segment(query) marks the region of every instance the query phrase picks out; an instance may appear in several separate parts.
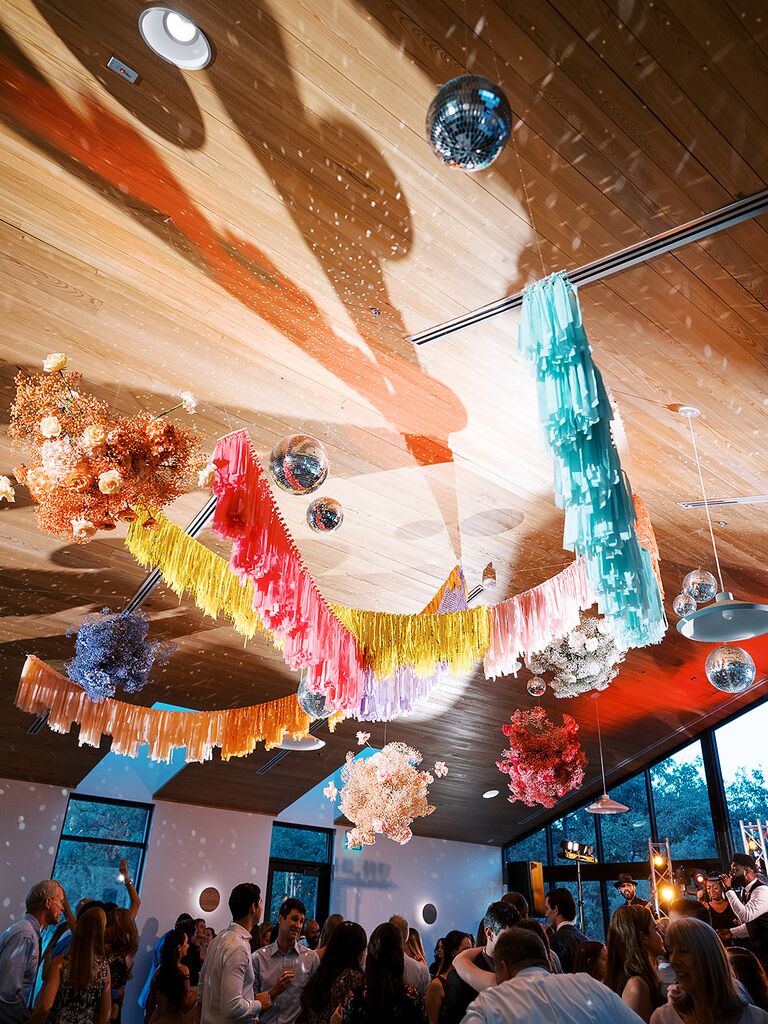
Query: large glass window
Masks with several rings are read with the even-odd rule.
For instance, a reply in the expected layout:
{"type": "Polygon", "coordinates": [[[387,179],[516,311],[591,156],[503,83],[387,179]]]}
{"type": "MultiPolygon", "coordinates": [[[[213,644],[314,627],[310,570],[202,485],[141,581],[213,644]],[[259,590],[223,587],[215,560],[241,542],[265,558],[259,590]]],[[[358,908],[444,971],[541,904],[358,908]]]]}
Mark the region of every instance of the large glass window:
{"type": "Polygon", "coordinates": [[[765,740],[768,730],[768,704],[762,704],[716,730],[715,735],[726,796],[734,850],[743,849],[739,823],[742,819],[745,824],[768,820],[768,745],[765,740]]]}
{"type": "Polygon", "coordinates": [[[506,848],[506,861],[537,861],[547,865],[547,854],[546,829],[542,829],[523,840],[512,844],[506,848]]]}
{"type": "Polygon", "coordinates": [[[288,897],[298,898],[305,904],[308,918],[323,922],[328,913],[330,894],[330,878],[332,854],[333,830],[275,823],[272,832],[266,904],[265,920],[275,923],[281,903],[288,897]]]}
{"type": "Polygon", "coordinates": [[[659,840],[669,838],[672,859],[717,857],[717,853],[708,792],[704,770],[700,742],[696,741],[677,753],[656,765],[650,771],[659,840]]]}
{"type": "Polygon", "coordinates": [[[72,907],[84,896],[127,907],[130,901],[124,885],[118,878],[120,860],[126,857],[134,884],[139,888],[143,868],[152,810],[151,805],[74,796],[70,797],[53,870],[53,877],[60,881],[72,907]]]}
{"type": "Polygon", "coordinates": [[[648,842],[651,833],[645,777],[644,773],[616,787],[611,787],[610,796],[617,801],[629,807],[629,812],[619,815],[601,815],[600,824],[602,833],[603,857],[605,863],[619,863],[639,861],[648,861],[648,842]]]}

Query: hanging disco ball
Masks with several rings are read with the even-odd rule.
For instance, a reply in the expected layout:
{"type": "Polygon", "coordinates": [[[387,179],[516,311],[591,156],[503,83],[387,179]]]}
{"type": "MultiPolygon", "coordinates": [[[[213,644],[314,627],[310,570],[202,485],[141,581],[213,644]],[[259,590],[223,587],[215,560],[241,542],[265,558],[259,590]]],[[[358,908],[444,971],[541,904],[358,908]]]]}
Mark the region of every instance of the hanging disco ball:
{"type": "Polygon", "coordinates": [[[278,487],[293,494],[301,495],[311,493],[321,486],[328,474],[329,466],[327,454],[322,443],[309,435],[299,434],[284,438],[272,449],[269,459],[269,470],[278,487]]]}
{"type": "Polygon", "coordinates": [[[440,87],[428,110],[426,121],[426,135],[436,154],[444,163],[469,171],[483,170],[492,164],[510,138],[512,127],[512,113],[506,96],[498,85],[483,76],[464,75],[451,80],[440,87]]]}
{"type": "Polygon", "coordinates": [[[695,569],[688,573],[683,580],[682,592],[690,597],[698,604],[705,604],[713,600],[717,593],[717,581],[712,573],[703,569],[695,569]]]}
{"type": "Polygon", "coordinates": [[[324,693],[310,691],[305,677],[302,675],[297,692],[297,700],[299,705],[304,712],[312,718],[319,719],[326,719],[332,714],[332,710],[326,707],[326,701],[324,693]]]}
{"type": "Polygon", "coordinates": [[[307,510],[307,523],[313,531],[323,533],[336,531],[342,524],[344,516],[343,507],[338,501],[327,497],[319,497],[312,501],[307,510]]]}
{"type": "Polygon", "coordinates": [[[728,693],[740,693],[749,689],[754,682],[756,674],[755,663],[749,654],[742,648],[730,645],[723,645],[710,652],[705,663],[705,669],[708,680],[716,689],[728,693]]]}
{"type": "Polygon", "coordinates": [[[546,691],[546,683],[544,679],[540,677],[534,677],[527,683],[527,692],[534,697],[541,697],[546,691]]]}
{"type": "Polygon", "coordinates": [[[691,614],[697,610],[697,603],[691,596],[686,593],[680,593],[673,601],[673,610],[678,616],[683,617],[691,614]]]}

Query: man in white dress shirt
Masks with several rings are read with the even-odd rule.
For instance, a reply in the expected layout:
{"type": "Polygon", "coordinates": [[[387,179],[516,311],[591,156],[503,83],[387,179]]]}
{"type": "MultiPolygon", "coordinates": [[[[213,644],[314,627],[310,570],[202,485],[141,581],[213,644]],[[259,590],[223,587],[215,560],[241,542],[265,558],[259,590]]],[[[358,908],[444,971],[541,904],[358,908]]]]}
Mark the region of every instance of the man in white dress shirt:
{"type": "Polygon", "coordinates": [[[498,985],[484,991],[470,1004],[462,1024],[639,1024],[641,1018],[625,1005],[617,994],[587,974],[554,975],[549,972],[547,954],[543,943],[535,933],[513,927],[504,931],[495,945],[494,962],[498,985]]]}
{"type": "Polygon", "coordinates": [[[266,992],[254,995],[254,976],[250,947],[251,929],[261,920],[262,906],[260,887],[254,883],[246,882],[236,886],[229,896],[229,907],[233,919],[230,925],[216,936],[207,950],[198,985],[197,1002],[201,1009],[200,1024],[227,1024],[253,1021],[271,1006],[271,996],[266,992]]]}
{"type": "Polygon", "coordinates": [[[401,935],[404,949],[404,984],[415,988],[423,998],[431,981],[432,980],[427,965],[416,960],[408,954],[405,950],[409,935],[409,923],[405,918],[399,915],[394,915],[389,919],[389,923],[394,924],[398,929],[401,935]]]}
{"type": "Polygon", "coordinates": [[[733,855],[729,874],[722,876],[722,882],[726,897],[740,924],[719,933],[724,940],[749,938],[753,950],[765,969],[768,970],[768,886],[757,876],[755,858],[748,854],[738,853],[733,855]],[[732,886],[742,887],[741,899],[733,890],[732,886]]]}

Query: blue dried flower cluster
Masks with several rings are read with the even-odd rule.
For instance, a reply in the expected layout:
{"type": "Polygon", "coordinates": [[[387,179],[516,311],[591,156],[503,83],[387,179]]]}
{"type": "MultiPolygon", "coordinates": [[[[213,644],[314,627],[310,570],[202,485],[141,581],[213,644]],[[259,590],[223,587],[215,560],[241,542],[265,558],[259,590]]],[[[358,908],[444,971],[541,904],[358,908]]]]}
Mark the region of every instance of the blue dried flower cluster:
{"type": "Polygon", "coordinates": [[[70,679],[82,686],[91,701],[98,702],[114,695],[118,688],[130,693],[139,692],[147,685],[153,665],[165,665],[179,645],[169,641],[147,642],[149,623],[145,612],[124,612],[113,614],[107,607],[100,612],[88,615],[77,631],[73,626],[67,633],[68,637],[76,632],[75,658],[66,664],[66,670],[70,679]]]}

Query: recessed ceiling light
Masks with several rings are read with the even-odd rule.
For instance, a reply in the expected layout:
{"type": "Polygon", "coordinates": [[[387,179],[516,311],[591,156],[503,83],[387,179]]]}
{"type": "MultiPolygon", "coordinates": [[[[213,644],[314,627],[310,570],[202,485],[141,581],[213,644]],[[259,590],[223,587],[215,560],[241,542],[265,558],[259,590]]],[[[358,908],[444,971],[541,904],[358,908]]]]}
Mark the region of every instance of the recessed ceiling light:
{"type": "Polygon", "coordinates": [[[499,795],[499,789],[489,789],[482,794],[483,799],[490,799],[495,797],[499,795]]]}
{"type": "Polygon", "coordinates": [[[161,5],[144,9],[139,16],[138,22],[140,34],[147,45],[164,60],[186,70],[200,70],[209,64],[212,58],[212,47],[207,37],[197,25],[173,9],[161,5]]]}
{"type": "Polygon", "coordinates": [[[321,749],[326,745],[325,741],[314,736],[296,739],[287,736],[277,745],[279,749],[290,751],[309,751],[321,749]]]}

